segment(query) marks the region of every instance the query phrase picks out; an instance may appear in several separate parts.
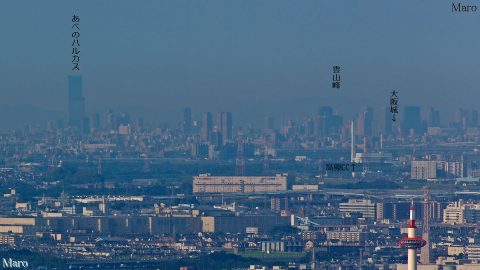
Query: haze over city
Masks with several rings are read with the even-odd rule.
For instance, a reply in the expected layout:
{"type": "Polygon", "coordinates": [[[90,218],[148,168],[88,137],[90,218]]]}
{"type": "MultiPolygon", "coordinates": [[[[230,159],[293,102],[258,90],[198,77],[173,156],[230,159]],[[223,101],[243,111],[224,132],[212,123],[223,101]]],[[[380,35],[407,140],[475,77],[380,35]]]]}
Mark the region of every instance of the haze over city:
{"type": "Polygon", "coordinates": [[[139,270],[480,270],[480,100],[479,13],[476,2],[421,1],[223,0],[130,1],[55,1],[2,2],[0,10],[0,269],[70,270],[74,269],[139,270]]]}
{"type": "Polygon", "coordinates": [[[480,97],[477,90],[480,83],[478,53],[480,38],[476,33],[480,16],[453,14],[443,1],[429,1],[400,3],[349,1],[304,1],[296,6],[286,1],[148,1],[138,6],[124,0],[111,2],[84,1],[74,4],[62,1],[38,2],[29,0],[27,9],[24,3],[4,2],[0,11],[0,30],[2,34],[2,51],[0,58],[1,120],[8,126],[18,126],[30,122],[43,125],[51,117],[67,119],[67,76],[70,72],[70,15],[76,12],[82,16],[81,73],[84,78],[84,91],[88,113],[109,109],[126,111],[153,121],[176,123],[184,106],[191,106],[195,112],[232,110],[239,122],[259,125],[263,116],[270,114],[280,117],[300,117],[314,113],[319,106],[331,105],[349,118],[363,106],[387,106],[389,91],[400,91],[400,104],[434,107],[440,110],[444,119],[451,119],[455,109],[462,107],[473,108],[480,97]],[[339,91],[330,88],[331,65],[341,65],[343,74],[342,87],[339,91]],[[11,121],[14,114],[18,121],[11,121]]]}

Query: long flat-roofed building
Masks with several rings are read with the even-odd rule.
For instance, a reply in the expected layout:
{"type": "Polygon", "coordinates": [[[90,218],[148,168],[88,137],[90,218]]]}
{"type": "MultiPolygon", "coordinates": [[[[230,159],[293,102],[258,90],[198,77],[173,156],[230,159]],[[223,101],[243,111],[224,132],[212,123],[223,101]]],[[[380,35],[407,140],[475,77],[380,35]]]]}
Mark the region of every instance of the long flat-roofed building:
{"type": "Polygon", "coordinates": [[[193,193],[258,193],[273,192],[286,191],[287,187],[287,175],[265,176],[211,176],[208,174],[201,174],[201,175],[193,177],[193,193]]]}

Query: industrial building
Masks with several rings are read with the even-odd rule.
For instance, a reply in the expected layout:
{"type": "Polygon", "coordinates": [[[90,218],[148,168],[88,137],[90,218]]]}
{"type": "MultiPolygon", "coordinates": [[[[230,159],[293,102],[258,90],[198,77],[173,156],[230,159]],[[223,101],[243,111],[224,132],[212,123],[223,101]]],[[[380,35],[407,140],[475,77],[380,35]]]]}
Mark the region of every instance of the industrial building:
{"type": "MultiPolygon", "coordinates": [[[[91,216],[61,217],[15,218],[0,218],[0,235],[8,234],[15,235],[33,235],[44,232],[54,232],[59,235],[59,240],[62,236],[71,236],[78,232],[87,232],[90,234],[107,234],[113,236],[138,235],[156,235],[178,233],[193,233],[204,232],[227,233],[246,233],[247,228],[256,228],[257,231],[264,232],[268,231],[277,226],[287,226],[290,222],[290,218],[277,215],[255,215],[233,216],[205,216],[201,217],[191,216],[175,216],[171,217],[145,216],[132,217],[126,216],[90,217],[91,216]]],[[[0,241],[13,241],[9,238],[3,238],[0,241]]]]}
{"type": "Polygon", "coordinates": [[[212,176],[208,174],[201,174],[198,176],[193,177],[193,193],[265,193],[287,191],[287,175],[265,176],[212,176]]]}

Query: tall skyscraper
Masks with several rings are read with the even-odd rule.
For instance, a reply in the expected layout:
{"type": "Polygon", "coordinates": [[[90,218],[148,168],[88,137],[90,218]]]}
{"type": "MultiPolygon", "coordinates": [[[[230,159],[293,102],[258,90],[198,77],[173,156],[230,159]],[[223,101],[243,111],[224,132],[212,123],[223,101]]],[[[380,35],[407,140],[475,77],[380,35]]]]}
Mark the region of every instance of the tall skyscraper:
{"type": "Polygon", "coordinates": [[[210,112],[204,112],[202,115],[202,125],[200,135],[202,141],[204,142],[208,142],[210,137],[210,133],[212,132],[213,126],[212,113],[210,112]]]}
{"type": "Polygon", "coordinates": [[[408,106],[404,108],[404,115],[402,124],[402,128],[403,134],[407,135],[409,134],[412,129],[414,133],[416,135],[421,135],[424,131],[424,130],[421,117],[421,111],[419,107],[413,106],[408,106]]]}
{"type": "Polygon", "coordinates": [[[457,127],[466,128],[468,125],[469,127],[469,113],[468,109],[467,109],[461,108],[463,109],[458,109],[455,114],[455,123],[459,126],[457,127]]]}
{"type": "Polygon", "coordinates": [[[356,126],[356,134],[359,136],[370,136],[372,135],[373,125],[373,109],[370,107],[365,107],[362,113],[357,117],[356,126]]]}
{"type": "Polygon", "coordinates": [[[390,108],[386,107],[381,107],[378,114],[376,114],[375,119],[376,128],[375,129],[375,135],[379,135],[381,134],[386,135],[390,135],[392,132],[392,124],[390,108]]]}
{"type": "Polygon", "coordinates": [[[304,123],[304,134],[308,136],[314,135],[315,129],[315,123],[313,119],[311,118],[307,118],[304,123]]]}
{"type": "Polygon", "coordinates": [[[109,109],[103,113],[103,124],[102,128],[108,129],[109,130],[116,129],[117,125],[116,126],[115,112],[111,109],[109,109]]]}
{"type": "Polygon", "coordinates": [[[440,116],[439,111],[433,108],[428,108],[426,111],[426,116],[425,118],[427,122],[427,126],[430,127],[439,127],[440,125],[440,116]]]}
{"type": "Polygon", "coordinates": [[[264,129],[267,130],[273,130],[274,128],[274,118],[271,116],[266,116],[265,118],[264,125],[264,129]]]}
{"type": "Polygon", "coordinates": [[[324,135],[328,134],[330,127],[330,120],[333,114],[333,110],[332,108],[327,106],[322,106],[324,107],[320,107],[318,111],[319,123],[319,133],[320,135],[324,135]]]}
{"type": "Polygon", "coordinates": [[[459,127],[461,128],[474,127],[478,126],[478,111],[474,110],[467,109],[461,108],[463,109],[458,109],[455,114],[455,124],[459,127]]]}
{"type": "Polygon", "coordinates": [[[183,109],[183,119],[182,126],[183,132],[187,134],[191,133],[192,129],[192,113],[191,108],[187,107],[183,109]]]}
{"type": "Polygon", "coordinates": [[[222,135],[222,140],[223,144],[225,144],[233,139],[233,129],[232,114],[229,112],[221,112],[217,114],[217,126],[222,135]]]}
{"type": "Polygon", "coordinates": [[[471,116],[471,120],[470,122],[471,126],[476,127],[479,125],[478,111],[474,109],[472,109],[471,116]]]}
{"type": "Polygon", "coordinates": [[[329,116],[333,115],[333,111],[332,107],[328,106],[321,106],[318,110],[318,115],[325,116],[329,117],[329,116]]]}
{"type": "Polygon", "coordinates": [[[82,131],[85,135],[86,134],[90,133],[90,120],[89,118],[85,116],[83,119],[82,124],[82,131]]]}
{"type": "Polygon", "coordinates": [[[223,145],[223,141],[222,133],[218,131],[219,130],[215,127],[213,131],[211,132],[210,137],[210,142],[209,140],[210,145],[219,146],[219,145],[223,145]]]}
{"type": "Polygon", "coordinates": [[[82,89],[82,77],[79,75],[69,75],[68,78],[69,96],[68,94],[69,102],[69,126],[79,128],[77,129],[82,130],[85,114],[85,100],[83,96],[82,89]]]}
{"type": "Polygon", "coordinates": [[[93,114],[91,118],[92,120],[90,121],[91,127],[91,128],[95,130],[99,130],[101,126],[100,114],[97,112],[93,114]]]}
{"type": "Polygon", "coordinates": [[[342,126],[343,122],[343,118],[339,115],[335,113],[335,115],[332,108],[327,106],[324,106],[319,108],[318,112],[318,116],[316,120],[315,129],[315,133],[318,135],[327,135],[332,133],[338,133],[339,128],[342,126]]]}

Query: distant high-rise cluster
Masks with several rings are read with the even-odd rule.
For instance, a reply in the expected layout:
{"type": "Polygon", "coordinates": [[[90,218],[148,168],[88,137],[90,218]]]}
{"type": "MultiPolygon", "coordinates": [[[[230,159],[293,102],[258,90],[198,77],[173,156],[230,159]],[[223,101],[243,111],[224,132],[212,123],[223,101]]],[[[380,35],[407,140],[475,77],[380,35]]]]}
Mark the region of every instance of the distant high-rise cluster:
{"type": "Polygon", "coordinates": [[[316,133],[319,135],[327,135],[338,131],[342,124],[343,120],[342,116],[338,115],[339,114],[334,113],[332,108],[327,106],[324,106],[319,108],[318,112],[317,131],[316,133]]]}

